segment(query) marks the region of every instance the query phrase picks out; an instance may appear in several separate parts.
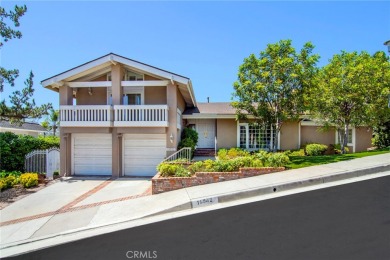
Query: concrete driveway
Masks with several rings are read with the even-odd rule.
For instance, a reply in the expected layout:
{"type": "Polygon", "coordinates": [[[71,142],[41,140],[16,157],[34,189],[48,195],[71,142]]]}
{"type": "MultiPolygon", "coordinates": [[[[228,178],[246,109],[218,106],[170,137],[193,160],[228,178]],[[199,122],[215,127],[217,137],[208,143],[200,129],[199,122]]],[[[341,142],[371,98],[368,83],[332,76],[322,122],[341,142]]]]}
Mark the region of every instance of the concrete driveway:
{"type": "MultiPolygon", "coordinates": [[[[53,215],[59,220],[63,214],[83,210],[91,211],[98,206],[132,199],[144,196],[151,195],[151,178],[127,178],[115,179],[96,177],[97,178],[87,177],[69,177],[67,178],[62,178],[55,183],[39,191],[13,203],[0,211],[1,242],[12,242],[13,233],[17,232],[13,227],[23,227],[23,222],[36,221],[45,223],[52,219],[53,215]]],[[[30,233],[28,230],[22,230],[28,238],[38,230],[32,229],[30,233]]],[[[60,221],[58,224],[60,229],[64,228],[65,223],[60,221]]],[[[20,233],[17,238],[20,239],[20,233]]],[[[76,223],[78,225],[83,223],[76,223]]],[[[79,221],[75,221],[74,224],[79,221]]]]}

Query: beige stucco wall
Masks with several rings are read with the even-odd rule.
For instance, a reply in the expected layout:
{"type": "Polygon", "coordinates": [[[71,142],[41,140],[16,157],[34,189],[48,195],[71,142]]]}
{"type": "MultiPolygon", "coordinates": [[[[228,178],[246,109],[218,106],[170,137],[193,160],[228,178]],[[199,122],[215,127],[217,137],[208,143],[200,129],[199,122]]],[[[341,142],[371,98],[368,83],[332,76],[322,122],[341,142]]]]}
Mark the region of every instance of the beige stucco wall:
{"type": "Polygon", "coordinates": [[[107,103],[107,88],[103,87],[93,87],[95,88],[91,88],[92,94],[93,95],[89,95],[88,90],[88,88],[80,88],[77,90],[76,97],[76,104],[79,105],[106,105],[107,103]]]}
{"type": "Polygon", "coordinates": [[[355,128],[356,140],[356,147],[355,152],[367,151],[367,148],[372,147],[371,141],[372,135],[372,129],[366,127],[355,128]]]}
{"type": "Polygon", "coordinates": [[[237,121],[234,119],[217,119],[217,147],[218,149],[223,148],[228,148],[237,147],[237,121]]]}
{"type": "Polygon", "coordinates": [[[167,104],[167,94],[166,87],[164,86],[149,86],[151,87],[146,87],[144,88],[145,94],[144,101],[145,105],[156,105],[167,104]]]}
{"type": "Polygon", "coordinates": [[[181,91],[177,91],[177,102],[179,110],[182,112],[184,111],[186,106],[185,103],[184,99],[181,93],[179,92],[181,91]]]}
{"type": "Polygon", "coordinates": [[[299,139],[299,122],[297,121],[288,121],[283,123],[280,132],[280,149],[283,150],[293,150],[298,149],[300,148],[299,139]]]}
{"type": "Polygon", "coordinates": [[[333,129],[329,129],[329,130],[325,132],[321,130],[320,131],[320,127],[314,126],[301,126],[301,146],[310,143],[318,143],[327,145],[336,143],[335,142],[335,130],[333,129]]]}

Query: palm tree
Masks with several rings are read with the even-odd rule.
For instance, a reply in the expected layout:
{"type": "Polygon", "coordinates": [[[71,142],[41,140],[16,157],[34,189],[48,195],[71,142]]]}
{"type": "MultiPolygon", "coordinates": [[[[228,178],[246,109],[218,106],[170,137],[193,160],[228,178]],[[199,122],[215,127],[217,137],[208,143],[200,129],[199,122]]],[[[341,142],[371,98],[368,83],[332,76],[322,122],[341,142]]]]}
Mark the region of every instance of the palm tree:
{"type": "Polygon", "coordinates": [[[45,128],[50,131],[51,129],[53,132],[53,136],[56,136],[56,130],[58,129],[59,125],[59,110],[57,110],[51,109],[49,114],[45,121],[40,124],[45,128]]]}

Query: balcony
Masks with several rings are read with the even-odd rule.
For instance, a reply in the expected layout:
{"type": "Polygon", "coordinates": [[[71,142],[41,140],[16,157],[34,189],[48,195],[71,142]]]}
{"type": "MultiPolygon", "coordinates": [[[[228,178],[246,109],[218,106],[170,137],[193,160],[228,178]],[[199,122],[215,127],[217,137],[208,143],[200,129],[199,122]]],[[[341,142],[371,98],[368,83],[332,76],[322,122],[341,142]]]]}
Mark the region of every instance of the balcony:
{"type": "Polygon", "coordinates": [[[168,127],[168,105],[117,105],[113,106],[107,105],[78,105],[76,106],[60,106],[60,111],[61,127],[111,127],[113,126],[118,127],[168,127]]]}
{"type": "Polygon", "coordinates": [[[168,105],[116,105],[114,107],[114,126],[119,127],[168,127],[168,105]]]}

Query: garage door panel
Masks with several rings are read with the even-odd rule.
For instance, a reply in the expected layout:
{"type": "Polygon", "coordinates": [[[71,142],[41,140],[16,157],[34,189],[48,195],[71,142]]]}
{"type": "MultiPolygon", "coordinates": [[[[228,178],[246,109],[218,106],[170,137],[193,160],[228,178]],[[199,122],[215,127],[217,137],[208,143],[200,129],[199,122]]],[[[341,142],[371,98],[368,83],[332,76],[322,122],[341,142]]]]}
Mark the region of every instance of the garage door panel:
{"type": "Polygon", "coordinates": [[[112,138],[111,134],[73,134],[73,173],[77,175],[112,175],[112,138]]]}
{"type": "Polygon", "coordinates": [[[165,158],[166,152],[166,134],[152,134],[138,135],[128,134],[124,136],[124,152],[123,156],[124,164],[124,174],[127,176],[152,176],[156,174],[156,166],[165,158]]]}

